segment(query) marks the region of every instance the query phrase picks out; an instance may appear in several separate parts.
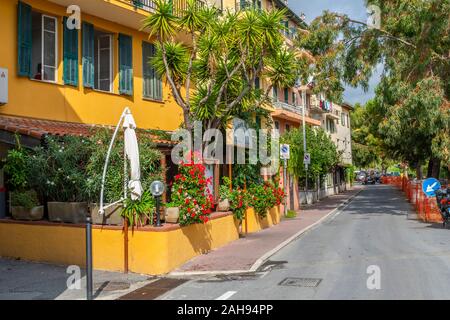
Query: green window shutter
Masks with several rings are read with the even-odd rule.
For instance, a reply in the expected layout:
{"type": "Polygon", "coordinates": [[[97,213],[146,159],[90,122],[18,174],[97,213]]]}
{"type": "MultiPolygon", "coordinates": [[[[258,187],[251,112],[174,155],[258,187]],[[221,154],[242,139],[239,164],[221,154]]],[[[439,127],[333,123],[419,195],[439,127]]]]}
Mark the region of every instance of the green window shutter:
{"type": "Polygon", "coordinates": [[[156,100],[162,100],[162,82],[161,77],[157,73],[154,67],[152,67],[150,63],[150,59],[155,56],[156,52],[156,48],[153,44],[146,42],[142,42],[143,64],[143,79],[144,77],[143,86],[143,95],[144,97],[156,100]]]}
{"type": "Polygon", "coordinates": [[[289,90],[290,89],[286,88],[284,90],[284,99],[287,104],[289,101],[289,90]]]}
{"type": "Polygon", "coordinates": [[[119,34],[119,90],[120,94],[129,95],[133,95],[133,78],[132,55],[132,37],[123,34],[119,34]]]}
{"type": "Polygon", "coordinates": [[[63,22],[63,57],[63,66],[64,72],[63,76],[64,80],[64,84],[69,85],[78,86],[78,31],[76,28],[72,29],[67,28],[67,17],[64,17],[63,22]]]}
{"type": "Polygon", "coordinates": [[[257,77],[255,79],[255,89],[260,89],[260,79],[261,78],[257,77]]]}
{"type": "Polygon", "coordinates": [[[94,80],[95,76],[94,75],[95,71],[94,56],[95,47],[94,38],[94,26],[89,23],[83,22],[82,27],[82,49],[83,55],[82,59],[83,71],[83,83],[84,87],[94,88],[94,80]]]}
{"type": "Polygon", "coordinates": [[[32,9],[30,5],[24,3],[19,1],[18,4],[18,72],[17,70],[18,76],[23,76],[32,77],[32,14],[32,9]]]}

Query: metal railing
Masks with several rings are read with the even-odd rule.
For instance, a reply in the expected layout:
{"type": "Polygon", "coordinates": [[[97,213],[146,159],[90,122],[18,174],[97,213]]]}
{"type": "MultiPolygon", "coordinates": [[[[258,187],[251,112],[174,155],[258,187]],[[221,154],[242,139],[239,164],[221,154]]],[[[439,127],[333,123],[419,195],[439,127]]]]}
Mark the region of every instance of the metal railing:
{"type": "MultiPolygon", "coordinates": [[[[156,5],[154,0],[128,0],[135,8],[139,8],[149,12],[154,12],[156,8],[156,5]]],[[[178,16],[182,16],[183,11],[187,9],[187,1],[185,0],[172,0],[173,11],[174,15],[178,16]]],[[[206,2],[202,0],[197,0],[196,2],[197,8],[202,8],[206,6],[206,2]]]]}
{"type": "Polygon", "coordinates": [[[273,105],[276,109],[280,109],[292,112],[297,114],[302,115],[303,109],[303,107],[299,106],[292,105],[288,103],[280,101],[275,101],[274,100],[273,105]]]}

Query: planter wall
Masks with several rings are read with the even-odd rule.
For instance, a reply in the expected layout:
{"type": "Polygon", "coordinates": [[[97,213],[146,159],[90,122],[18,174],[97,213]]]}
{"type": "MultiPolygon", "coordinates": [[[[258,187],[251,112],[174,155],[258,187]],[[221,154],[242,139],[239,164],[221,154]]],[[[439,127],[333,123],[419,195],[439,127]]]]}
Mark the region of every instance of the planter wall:
{"type": "Polygon", "coordinates": [[[12,214],[13,219],[18,220],[26,220],[33,221],[42,220],[44,215],[44,206],[39,206],[29,209],[24,207],[18,206],[11,206],[12,214]]]}
{"type": "Polygon", "coordinates": [[[49,221],[55,222],[74,223],[85,223],[88,212],[88,207],[87,203],[81,202],[47,202],[48,209],[49,221]]]}
{"type": "Polygon", "coordinates": [[[100,208],[98,204],[92,204],[89,208],[91,215],[93,224],[104,225],[116,225],[123,226],[123,218],[121,217],[121,213],[123,206],[119,204],[112,206],[106,209],[104,214],[102,216],[99,212],[100,208]]]}
{"type": "Polygon", "coordinates": [[[242,224],[242,228],[243,232],[254,233],[271,227],[280,223],[281,219],[281,214],[280,207],[276,206],[268,211],[267,217],[262,218],[257,214],[253,208],[247,209],[246,214],[246,219],[243,220],[242,224]]]}
{"type": "MultiPolygon", "coordinates": [[[[215,213],[207,224],[199,224],[182,227],[178,225],[165,225],[161,228],[146,227],[136,229],[128,232],[129,244],[129,271],[142,274],[157,275],[168,273],[194,257],[210,251],[225,245],[232,241],[239,239],[239,225],[231,213],[215,213]]],[[[0,220],[0,256],[14,258],[19,258],[32,261],[69,265],[85,265],[85,225],[61,224],[51,223],[46,221],[32,222],[5,220],[0,220]]],[[[94,268],[98,270],[117,271],[123,271],[124,265],[124,236],[122,227],[114,226],[93,226],[93,258],[94,268]]]]}

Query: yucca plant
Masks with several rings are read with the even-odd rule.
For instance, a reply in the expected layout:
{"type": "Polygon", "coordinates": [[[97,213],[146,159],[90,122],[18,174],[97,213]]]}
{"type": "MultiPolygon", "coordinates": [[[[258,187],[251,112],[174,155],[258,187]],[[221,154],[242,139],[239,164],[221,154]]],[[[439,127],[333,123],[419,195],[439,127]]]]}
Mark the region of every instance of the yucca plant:
{"type": "Polygon", "coordinates": [[[192,129],[194,120],[202,120],[206,129],[222,128],[231,118],[244,112],[256,111],[267,101],[273,85],[281,87],[289,87],[294,84],[298,65],[295,55],[283,46],[283,39],[280,31],[284,28],[281,23],[286,12],[281,10],[262,11],[249,7],[237,12],[226,11],[221,12],[214,7],[201,6],[194,0],[187,0],[186,8],[174,15],[171,2],[166,0],[155,0],[156,10],[143,22],[143,29],[148,30],[151,38],[156,39],[157,45],[157,54],[150,62],[168,84],[176,102],[183,110],[185,128],[192,129]],[[256,78],[266,78],[269,84],[264,91],[255,86],[256,78]],[[178,41],[175,36],[179,34],[187,35],[189,44],[178,41]]]}
{"type": "Polygon", "coordinates": [[[134,200],[130,198],[126,198],[121,214],[123,218],[127,220],[130,226],[135,226],[139,224],[144,225],[144,219],[147,218],[151,221],[153,221],[153,217],[155,205],[154,199],[149,191],[144,191],[140,199],[134,200]]]}

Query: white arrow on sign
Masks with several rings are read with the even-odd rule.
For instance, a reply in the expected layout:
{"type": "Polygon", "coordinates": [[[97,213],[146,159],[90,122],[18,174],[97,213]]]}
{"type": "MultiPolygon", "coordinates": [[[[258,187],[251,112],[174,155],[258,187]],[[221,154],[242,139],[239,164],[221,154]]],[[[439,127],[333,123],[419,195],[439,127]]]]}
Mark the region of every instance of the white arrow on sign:
{"type": "Polygon", "coordinates": [[[427,193],[435,191],[434,187],[439,183],[437,182],[436,182],[433,184],[428,186],[426,191],[427,193]]]}

